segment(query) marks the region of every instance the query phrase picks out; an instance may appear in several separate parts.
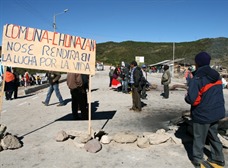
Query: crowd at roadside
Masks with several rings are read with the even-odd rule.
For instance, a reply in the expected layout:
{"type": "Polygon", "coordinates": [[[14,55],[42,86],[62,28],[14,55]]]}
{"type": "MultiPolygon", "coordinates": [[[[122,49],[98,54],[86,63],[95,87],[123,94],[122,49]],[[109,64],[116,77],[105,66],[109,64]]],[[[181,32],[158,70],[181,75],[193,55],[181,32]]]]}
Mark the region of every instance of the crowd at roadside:
{"type": "MultiPolygon", "coordinates": [[[[195,168],[210,167],[217,167],[221,168],[225,166],[225,163],[223,151],[223,147],[218,137],[218,122],[225,117],[225,105],[223,93],[222,89],[224,89],[224,83],[220,74],[214,69],[210,65],[211,57],[208,53],[204,52],[199,52],[195,57],[195,64],[196,68],[195,71],[191,71],[191,69],[187,69],[185,77],[186,79],[187,93],[185,96],[185,102],[191,105],[191,118],[193,133],[193,137],[192,156],[191,161],[195,168]],[[206,139],[210,147],[210,151],[211,155],[205,161],[204,154],[204,148],[206,141],[206,139]]],[[[119,92],[129,93],[129,88],[132,95],[132,107],[129,109],[137,112],[141,112],[142,108],[142,104],[141,102],[143,86],[144,84],[143,79],[144,77],[146,82],[146,76],[143,75],[144,67],[144,64],[141,68],[138,66],[136,61],[132,61],[129,66],[123,62],[122,62],[121,66],[114,67],[110,67],[109,78],[110,76],[110,82],[109,86],[119,92]],[[128,81],[129,85],[125,85],[128,81]]],[[[169,98],[169,85],[171,82],[171,77],[168,65],[164,65],[163,70],[163,74],[161,80],[161,84],[164,85],[164,93],[160,94],[165,98],[169,98]]]]}
{"type": "MultiPolygon", "coordinates": [[[[132,63],[129,64],[122,61],[121,64],[122,65],[117,65],[116,67],[112,66],[110,66],[109,71],[109,87],[118,92],[121,92],[127,94],[131,93],[132,89],[131,89],[133,82],[133,77],[131,76],[133,73],[133,67],[131,67],[132,63]]],[[[140,84],[139,84],[141,92],[140,96],[142,99],[146,99],[147,96],[146,91],[146,90],[150,84],[149,83],[147,80],[147,67],[146,65],[142,65],[140,69],[139,80],[140,80],[140,84]]],[[[137,67],[139,68],[138,64],[137,67]]]]}
{"type": "Polygon", "coordinates": [[[39,74],[33,75],[35,74],[29,74],[28,70],[27,72],[26,70],[24,74],[19,74],[16,68],[8,67],[6,67],[6,73],[1,75],[1,80],[2,82],[5,77],[5,85],[4,89],[5,95],[5,99],[8,100],[17,99],[18,95],[18,88],[21,87],[26,87],[36,85],[40,85],[43,83],[43,79],[42,78],[46,77],[44,76],[40,76],[39,74]]]}

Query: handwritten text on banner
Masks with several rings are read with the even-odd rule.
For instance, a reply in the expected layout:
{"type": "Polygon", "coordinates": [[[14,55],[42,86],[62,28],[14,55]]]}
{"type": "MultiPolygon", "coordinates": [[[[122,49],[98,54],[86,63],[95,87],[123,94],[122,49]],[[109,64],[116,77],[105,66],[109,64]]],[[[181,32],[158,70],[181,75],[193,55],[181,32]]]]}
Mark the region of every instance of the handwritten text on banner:
{"type": "Polygon", "coordinates": [[[76,36],[73,36],[56,32],[51,32],[46,30],[42,30],[34,28],[20,26],[12,24],[8,24],[4,26],[3,34],[2,51],[2,64],[6,66],[35,69],[56,71],[65,72],[72,72],[84,74],[95,74],[96,41],[89,39],[76,36]]]}

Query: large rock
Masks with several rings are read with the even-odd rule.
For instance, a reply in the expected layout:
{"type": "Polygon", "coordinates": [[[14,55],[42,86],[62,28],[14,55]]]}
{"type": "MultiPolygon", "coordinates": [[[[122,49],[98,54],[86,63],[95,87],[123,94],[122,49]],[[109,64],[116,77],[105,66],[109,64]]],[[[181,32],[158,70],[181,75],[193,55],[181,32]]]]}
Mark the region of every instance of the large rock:
{"type": "Polygon", "coordinates": [[[81,133],[83,134],[79,135],[79,139],[81,143],[86,143],[90,140],[92,139],[91,135],[90,135],[86,133],[81,133]]]}
{"type": "Polygon", "coordinates": [[[93,140],[88,141],[85,145],[84,147],[86,151],[91,153],[95,153],[101,150],[102,148],[102,146],[100,142],[96,139],[91,139],[93,140]]]}
{"type": "Polygon", "coordinates": [[[137,135],[134,134],[130,132],[119,132],[121,133],[117,133],[113,136],[113,140],[118,143],[134,143],[137,139],[137,135]]]}
{"type": "Polygon", "coordinates": [[[4,150],[9,149],[17,149],[21,147],[22,145],[16,137],[10,134],[9,134],[5,136],[4,136],[2,140],[1,141],[1,145],[4,150]]]}
{"type": "Polygon", "coordinates": [[[169,134],[165,132],[165,130],[163,129],[159,129],[161,130],[157,130],[156,133],[147,133],[149,132],[143,133],[145,137],[149,139],[150,146],[151,145],[157,145],[163,143],[164,143],[170,139],[171,138],[169,134]]]}
{"type": "Polygon", "coordinates": [[[68,139],[69,138],[68,134],[64,131],[63,130],[59,132],[58,131],[56,138],[57,143],[58,142],[62,142],[68,139]]]}
{"type": "Polygon", "coordinates": [[[107,135],[103,135],[101,138],[100,142],[103,144],[109,144],[111,142],[111,138],[107,135]]]}
{"type": "Polygon", "coordinates": [[[138,138],[137,139],[137,146],[140,148],[146,148],[150,146],[149,141],[149,139],[145,137],[140,137],[138,138]]]}

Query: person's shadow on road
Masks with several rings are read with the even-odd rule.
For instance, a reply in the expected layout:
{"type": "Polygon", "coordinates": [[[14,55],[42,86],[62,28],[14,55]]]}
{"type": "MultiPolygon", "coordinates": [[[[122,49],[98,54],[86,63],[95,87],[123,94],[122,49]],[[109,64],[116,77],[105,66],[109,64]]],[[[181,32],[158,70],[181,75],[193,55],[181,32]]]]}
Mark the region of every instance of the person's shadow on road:
{"type": "MultiPolygon", "coordinates": [[[[98,112],[97,110],[99,106],[99,101],[95,101],[91,103],[91,120],[108,120],[113,118],[116,112],[116,110],[108,111],[100,111],[98,112]]],[[[57,121],[75,121],[75,120],[71,112],[70,113],[58,119],[55,120],[57,121]]],[[[77,119],[80,120],[82,119],[77,119]]],[[[71,102],[71,99],[70,100],[71,102]]],[[[79,114],[80,116],[80,113],[79,114]]]]}

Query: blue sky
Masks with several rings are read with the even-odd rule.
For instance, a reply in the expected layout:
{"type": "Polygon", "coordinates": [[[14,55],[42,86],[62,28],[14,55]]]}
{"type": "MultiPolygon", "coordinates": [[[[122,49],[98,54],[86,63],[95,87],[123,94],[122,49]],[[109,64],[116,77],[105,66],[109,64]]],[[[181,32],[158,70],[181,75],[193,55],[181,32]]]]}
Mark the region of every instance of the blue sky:
{"type": "Polygon", "coordinates": [[[54,14],[60,13],[66,9],[70,11],[56,16],[57,32],[83,37],[95,40],[99,43],[110,41],[119,42],[131,40],[131,41],[150,42],[185,42],[198,40],[204,38],[228,37],[228,0],[0,0],[0,46],[2,43],[2,37],[3,25],[8,23],[51,31],[53,31],[53,18],[54,14]]]}

